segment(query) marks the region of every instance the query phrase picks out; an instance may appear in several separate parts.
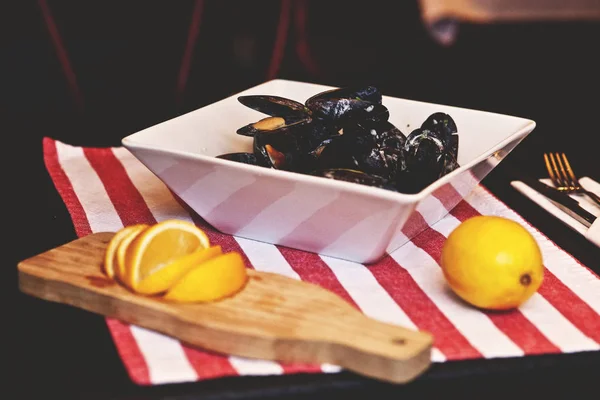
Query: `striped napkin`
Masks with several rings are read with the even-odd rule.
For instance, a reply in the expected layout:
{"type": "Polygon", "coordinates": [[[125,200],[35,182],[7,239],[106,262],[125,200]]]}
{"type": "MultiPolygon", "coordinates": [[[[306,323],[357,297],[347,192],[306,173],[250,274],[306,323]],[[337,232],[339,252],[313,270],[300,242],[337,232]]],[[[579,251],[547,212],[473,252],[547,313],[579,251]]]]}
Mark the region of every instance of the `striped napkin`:
{"type": "MultiPolygon", "coordinates": [[[[600,278],[549,240],[480,185],[443,219],[376,264],[368,266],[223,234],[215,230],[187,208],[160,180],[124,148],[101,148],[75,147],[46,137],[43,142],[45,164],[57,190],[68,208],[78,237],[100,231],[114,231],[133,223],[150,223],[173,218],[193,221],[208,232],[211,242],[222,245],[224,251],[239,251],[244,254],[247,267],[274,272],[320,285],[338,294],[370,317],[390,323],[431,332],[435,338],[432,361],[438,363],[477,358],[521,357],[534,354],[569,353],[600,349],[600,278]],[[542,250],[545,263],[545,278],[539,291],[518,310],[502,313],[480,311],[465,304],[448,290],[438,263],[442,244],[451,231],[466,219],[479,214],[504,216],[520,222],[535,236],[542,250]]],[[[307,373],[337,373],[340,367],[331,365],[293,365],[216,354],[187,346],[174,339],[155,332],[107,318],[107,324],[119,354],[132,380],[141,385],[197,381],[226,376],[307,373]]]]}

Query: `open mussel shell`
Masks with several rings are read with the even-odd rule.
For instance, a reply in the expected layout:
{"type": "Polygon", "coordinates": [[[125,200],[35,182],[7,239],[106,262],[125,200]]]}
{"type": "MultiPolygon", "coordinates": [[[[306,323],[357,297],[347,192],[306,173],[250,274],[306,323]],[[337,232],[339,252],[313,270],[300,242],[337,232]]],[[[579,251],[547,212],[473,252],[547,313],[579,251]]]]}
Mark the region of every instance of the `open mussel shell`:
{"type": "Polygon", "coordinates": [[[309,170],[313,168],[316,158],[306,146],[305,131],[309,125],[307,124],[299,124],[281,128],[270,132],[264,132],[254,137],[253,148],[254,153],[259,161],[273,168],[277,169],[300,172],[309,170]]]}
{"type": "Polygon", "coordinates": [[[329,168],[327,169],[321,169],[313,171],[312,175],[331,179],[349,182],[396,191],[395,186],[388,180],[380,176],[366,173],[362,171],[348,168],[329,168]]]}
{"type": "Polygon", "coordinates": [[[311,118],[308,116],[302,116],[280,117],[267,117],[255,122],[242,127],[237,130],[236,133],[245,136],[254,137],[255,135],[267,132],[271,132],[281,128],[287,127],[300,124],[306,124],[311,122],[311,118]]]}
{"type": "Polygon", "coordinates": [[[307,108],[302,104],[293,100],[277,96],[259,95],[238,96],[238,101],[242,104],[250,108],[265,114],[276,117],[282,117],[288,119],[285,117],[296,117],[300,119],[305,118],[308,113],[307,108]]]}

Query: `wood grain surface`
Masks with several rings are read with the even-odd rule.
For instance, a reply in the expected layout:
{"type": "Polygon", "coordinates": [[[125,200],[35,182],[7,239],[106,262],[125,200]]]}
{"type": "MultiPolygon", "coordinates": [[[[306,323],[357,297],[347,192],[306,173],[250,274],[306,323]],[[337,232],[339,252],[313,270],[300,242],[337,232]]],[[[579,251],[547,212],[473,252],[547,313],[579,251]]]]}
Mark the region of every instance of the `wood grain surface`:
{"type": "Polygon", "coordinates": [[[367,317],[337,295],[318,286],[276,274],[249,270],[249,280],[245,287],[234,296],[213,303],[173,303],[160,298],[135,294],[105,275],[102,270],[103,255],[107,244],[115,233],[103,232],[89,235],[25,260],[18,264],[20,291],[42,299],[66,304],[166,334],[190,345],[225,354],[287,362],[330,363],[369,377],[396,383],[403,383],[414,379],[429,367],[432,342],[431,334],[380,322],[367,317]]]}

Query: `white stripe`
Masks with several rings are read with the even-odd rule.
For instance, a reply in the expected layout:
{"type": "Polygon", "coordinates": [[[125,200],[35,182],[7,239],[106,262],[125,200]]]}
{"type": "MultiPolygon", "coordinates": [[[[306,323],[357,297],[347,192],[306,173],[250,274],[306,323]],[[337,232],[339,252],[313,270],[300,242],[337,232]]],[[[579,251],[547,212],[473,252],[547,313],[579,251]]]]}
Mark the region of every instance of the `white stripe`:
{"type": "MultiPolygon", "coordinates": [[[[384,289],[380,285],[374,277],[364,265],[326,256],[320,256],[323,260],[330,268],[341,284],[365,315],[380,321],[405,327],[409,329],[418,329],[412,321],[384,289]]],[[[439,350],[434,348],[432,352],[432,360],[438,362],[444,361],[445,357],[439,350]]]]}
{"type": "Polygon", "coordinates": [[[70,182],[74,191],[82,206],[89,222],[92,232],[111,231],[116,231],[124,226],[122,222],[107,194],[103,184],[85,156],[82,148],[63,144],[57,141],[56,146],[58,160],[70,182]]]}
{"type": "Polygon", "coordinates": [[[228,359],[239,375],[280,375],[284,372],[282,366],[278,363],[267,360],[251,359],[232,356],[228,359]]]}
{"type": "Polygon", "coordinates": [[[600,349],[600,345],[584,334],[572,324],[542,296],[536,293],[519,308],[522,314],[534,324],[547,338],[564,352],[572,352],[596,350],[600,349]]]}
{"type": "MultiPolygon", "coordinates": [[[[113,152],[124,165],[132,182],[146,202],[151,212],[157,221],[160,221],[171,218],[177,218],[190,221],[192,220],[189,214],[176,200],[163,182],[140,162],[132,156],[123,151],[117,150],[113,152]]],[[[265,360],[261,360],[247,359],[235,356],[230,356],[229,361],[239,374],[248,375],[280,374],[283,368],[276,362],[265,360]]],[[[266,244],[260,251],[261,255],[268,257],[263,259],[264,265],[277,265],[273,257],[273,252],[265,248],[270,246],[266,244]]],[[[252,247],[249,240],[240,240],[249,247],[252,247]]],[[[256,267],[255,260],[251,259],[252,264],[256,267]]],[[[255,251],[252,253],[255,255],[260,252],[255,251]]],[[[272,245],[271,247],[279,253],[272,245]]]]}
{"type": "MultiPolygon", "coordinates": [[[[114,231],[124,227],[102,183],[97,174],[85,157],[81,149],[57,143],[57,149],[60,153],[59,160],[63,169],[70,180],[74,190],[85,211],[93,232],[109,230],[114,231]]],[[[169,337],[153,332],[148,331],[140,327],[132,326],[130,328],[150,372],[152,383],[158,383],[171,382],[175,379],[196,380],[197,376],[183,352],[179,342],[169,337]]]]}
{"type": "Polygon", "coordinates": [[[131,325],[130,329],[132,334],[135,339],[148,367],[151,383],[156,384],[196,381],[198,377],[194,369],[188,360],[178,340],[165,336],[154,331],[131,325]]]}
{"type": "MultiPolygon", "coordinates": [[[[535,325],[545,337],[558,347],[565,352],[569,352],[598,349],[598,344],[584,334],[578,329],[557,310],[542,296],[536,292],[532,297],[519,308],[523,315],[535,325]]],[[[450,215],[432,227],[443,235],[447,237],[454,229],[460,225],[461,221],[450,215]]],[[[490,198],[486,205],[487,209],[479,212],[489,212],[483,215],[503,215],[509,217],[508,213],[503,213],[501,209],[508,210],[493,199],[490,198]],[[492,209],[489,204],[496,204],[495,210],[500,211],[500,214],[495,214],[489,213],[492,209]]],[[[474,203],[478,202],[469,197],[468,200],[471,205],[475,207],[474,203]]],[[[477,195],[482,196],[483,192],[477,195]]]]}
{"type": "Polygon", "coordinates": [[[479,213],[486,215],[497,215],[512,219],[523,225],[534,237],[540,246],[543,256],[544,263],[547,269],[575,293],[597,313],[600,314],[600,279],[590,271],[582,266],[568,254],[559,248],[534,228],[516,213],[497,201],[495,198],[479,186],[474,193],[466,199],[479,213]]]}
{"type": "Polygon", "coordinates": [[[413,242],[409,242],[390,255],[407,270],[418,285],[471,344],[478,349],[483,356],[488,358],[497,357],[522,356],[524,352],[495,326],[487,316],[476,309],[467,307],[452,293],[448,289],[440,267],[425,251],[417,247],[413,242]]]}

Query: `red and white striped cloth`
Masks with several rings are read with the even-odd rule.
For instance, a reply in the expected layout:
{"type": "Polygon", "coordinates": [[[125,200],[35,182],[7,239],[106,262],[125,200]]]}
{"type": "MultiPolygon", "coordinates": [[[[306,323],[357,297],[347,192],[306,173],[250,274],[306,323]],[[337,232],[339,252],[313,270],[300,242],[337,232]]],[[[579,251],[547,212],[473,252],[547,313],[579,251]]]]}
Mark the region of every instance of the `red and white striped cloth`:
{"type": "MultiPolygon", "coordinates": [[[[435,338],[432,360],[439,363],[455,360],[479,358],[518,357],[535,354],[595,351],[600,349],[600,278],[553,243],[482,187],[478,187],[446,217],[383,260],[368,267],[355,263],[222,234],[210,227],[173,195],[163,183],[124,148],[81,148],[45,138],[43,143],[45,163],[52,179],[68,209],[79,237],[98,231],[114,231],[134,223],[150,223],[175,218],[193,221],[207,231],[212,242],[222,245],[224,251],[241,251],[245,256],[247,267],[274,272],[318,284],[340,295],[370,317],[384,321],[431,332],[435,338]],[[448,234],[464,220],[480,214],[504,216],[520,222],[535,236],[542,250],[545,264],[545,278],[539,291],[518,310],[506,313],[487,313],[465,305],[447,289],[438,262],[441,246],[448,234]]],[[[141,385],[196,381],[225,376],[337,372],[340,368],[330,365],[289,365],[263,360],[251,360],[233,356],[223,356],[188,347],[169,337],[112,319],[106,320],[121,358],[132,380],[141,385]]]]}

